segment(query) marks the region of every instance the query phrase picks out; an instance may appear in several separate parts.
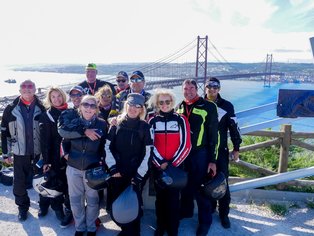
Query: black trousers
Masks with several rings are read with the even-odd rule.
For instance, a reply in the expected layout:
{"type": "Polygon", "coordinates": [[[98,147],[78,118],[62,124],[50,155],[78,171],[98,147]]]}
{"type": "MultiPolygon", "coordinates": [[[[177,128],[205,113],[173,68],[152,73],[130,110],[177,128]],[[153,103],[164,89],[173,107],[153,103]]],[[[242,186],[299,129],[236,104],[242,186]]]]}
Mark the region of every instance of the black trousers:
{"type": "MultiPolygon", "coordinates": [[[[112,209],[112,205],[113,203],[124,190],[129,186],[131,182],[131,178],[126,178],[120,177],[122,178],[111,178],[109,182],[109,185],[107,191],[107,210],[110,212],[112,209]]],[[[143,214],[142,208],[140,206],[140,212],[138,217],[133,221],[127,224],[119,224],[116,222],[118,226],[122,227],[121,228],[121,233],[118,235],[125,236],[131,236],[129,235],[135,236],[139,236],[140,234],[140,220],[143,214]]],[[[140,202],[142,202],[141,199],[141,193],[138,193],[138,197],[140,197],[140,202]]]]}
{"type": "Polygon", "coordinates": [[[180,215],[182,217],[192,217],[194,209],[194,199],[196,200],[198,207],[198,218],[199,224],[210,226],[212,222],[211,207],[211,203],[208,197],[207,197],[200,191],[200,187],[204,179],[207,175],[208,165],[209,164],[208,157],[208,152],[205,148],[200,150],[193,150],[184,162],[184,168],[188,173],[188,181],[187,185],[181,192],[180,215]]]}
{"type": "Polygon", "coordinates": [[[216,165],[217,165],[217,172],[223,172],[227,180],[227,189],[226,193],[223,198],[219,199],[218,201],[214,200],[211,200],[212,204],[212,208],[215,209],[217,206],[217,201],[219,204],[218,209],[220,218],[225,217],[223,216],[228,216],[230,209],[230,205],[231,199],[228,182],[229,172],[229,150],[227,149],[219,149],[219,153],[216,165]]]}
{"type": "Polygon", "coordinates": [[[179,213],[180,207],[180,191],[176,189],[162,188],[161,188],[156,184],[155,183],[156,196],[155,207],[156,211],[157,223],[157,227],[160,232],[166,232],[170,236],[177,236],[178,234],[179,223],[180,211],[179,213]]]}
{"type": "Polygon", "coordinates": [[[19,211],[28,211],[30,206],[30,200],[28,195],[27,188],[29,187],[30,181],[30,180],[34,174],[35,170],[34,164],[32,164],[37,162],[40,156],[24,155],[26,156],[14,155],[14,160],[13,164],[14,170],[13,192],[13,193],[15,197],[15,203],[18,207],[19,211]]]}

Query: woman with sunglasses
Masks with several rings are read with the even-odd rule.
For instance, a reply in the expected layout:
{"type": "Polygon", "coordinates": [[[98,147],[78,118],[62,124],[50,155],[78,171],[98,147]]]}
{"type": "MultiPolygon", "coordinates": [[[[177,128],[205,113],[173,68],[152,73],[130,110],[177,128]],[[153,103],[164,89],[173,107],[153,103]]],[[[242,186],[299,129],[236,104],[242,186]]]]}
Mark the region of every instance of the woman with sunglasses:
{"type": "Polygon", "coordinates": [[[65,132],[63,137],[69,145],[63,146],[67,149],[64,150],[67,161],[67,167],[66,172],[68,183],[70,183],[69,188],[70,203],[74,218],[76,231],[75,235],[77,236],[84,235],[86,230],[88,236],[96,235],[96,227],[95,222],[99,214],[99,200],[98,191],[89,187],[85,178],[85,174],[86,170],[97,167],[103,164],[103,160],[105,156],[104,147],[107,130],[107,123],[102,119],[98,118],[98,113],[99,111],[96,98],[90,95],[86,95],[82,99],[78,109],[80,116],[79,118],[72,121],[70,125],[73,131],[69,132],[65,132]],[[83,133],[87,130],[94,130],[95,132],[93,138],[88,137],[83,133]]]}
{"type": "Polygon", "coordinates": [[[111,89],[108,85],[105,85],[99,89],[95,95],[95,96],[98,100],[99,109],[99,113],[98,116],[103,119],[107,121],[107,119],[118,114],[113,108],[113,105],[112,105],[114,97],[111,89]]]}
{"type": "MultiPolygon", "coordinates": [[[[177,168],[181,168],[182,163],[188,155],[191,149],[190,132],[190,127],[187,118],[174,112],[175,100],[174,94],[170,90],[160,89],[155,91],[149,102],[150,107],[152,107],[156,110],[156,114],[148,121],[154,131],[153,167],[153,173],[156,180],[160,177],[163,171],[170,165],[177,168]]],[[[178,189],[168,188],[163,185],[159,185],[157,181],[155,181],[156,198],[155,207],[156,207],[157,227],[155,235],[160,236],[166,233],[170,236],[174,236],[178,235],[179,221],[179,209],[180,205],[179,194],[180,194],[178,189]]]]}
{"type": "MultiPolygon", "coordinates": [[[[139,202],[142,202],[141,197],[143,178],[148,170],[148,166],[149,158],[151,154],[152,140],[150,132],[150,127],[144,120],[146,111],[144,106],[145,98],[140,94],[132,93],[128,95],[125,105],[124,111],[117,119],[117,126],[112,126],[109,131],[108,140],[106,143],[106,153],[107,151],[106,163],[109,168],[111,177],[107,195],[107,209],[112,209],[112,204],[125,189],[132,183],[135,191],[137,192],[139,198],[139,202]]],[[[142,215],[142,210],[139,208],[139,214],[136,219],[123,225],[115,221],[120,226],[122,230],[119,234],[120,235],[130,236],[128,235],[136,236],[140,235],[140,219],[142,215]]]]}

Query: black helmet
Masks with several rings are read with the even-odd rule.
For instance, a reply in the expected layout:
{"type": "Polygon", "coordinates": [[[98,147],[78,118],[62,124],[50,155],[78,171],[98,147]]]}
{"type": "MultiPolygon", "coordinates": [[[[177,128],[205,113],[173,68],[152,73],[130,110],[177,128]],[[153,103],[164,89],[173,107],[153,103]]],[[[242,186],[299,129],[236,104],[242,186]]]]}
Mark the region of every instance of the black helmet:
{"type": "Polygon", "coordinates": [[[177,167],[173,167],[170,163],[164,171],[162,171],[161,175],[157,178],[156,183],[162,188],[172,188],[180,190],[184,188],[187,184],[188,178],[187,173],[181,169],[177,167]]]}
{"type": "Polygon", "coordinates": [[[49,173],[50,171],[44,174],[36,174],[33,178],[33,187],[35,190],[37,192],[43,196],[45,197],[54,198],[63,194],[62,192],[61,185],[58,181],[56,175],[49,173]]]}
{"type": "Polygon", "coordinates": [[[85,177],[87,181],[87,185],[91,188],[96,190],[100,190],[106,188],[108,185],[107,181],[110,177],[110,176],[105,170],[103,166],[99,166],[101,167],[98,167],[86,170],[85,175],[85,177]]]}
{"type": "Polygon", "coordinates": [[[207,178],[201,186],[202,190],[206,196],[207,196],[213,199],[218,200],[222,198],[225,194],[227,189],[227,182],[225,176],[222,172],[218,172],[213,178],[207,178]]]}

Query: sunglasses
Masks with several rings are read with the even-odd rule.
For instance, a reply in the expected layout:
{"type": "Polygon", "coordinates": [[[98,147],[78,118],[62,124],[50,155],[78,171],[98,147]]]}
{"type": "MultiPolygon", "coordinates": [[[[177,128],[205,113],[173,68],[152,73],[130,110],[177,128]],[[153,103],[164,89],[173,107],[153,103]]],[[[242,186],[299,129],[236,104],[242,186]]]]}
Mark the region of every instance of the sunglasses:
{"type": "Polygon", "coordinates": [[[205,86],[209,89],[211,89],[211,88],[216,90],[220,88],[220,86],[216,85],[209,85],[205,86]]]}
{"type": "Polygon", "coordinates": [[[170,105],[171,103],[171,101],[170,100],[166,100],[164,101],[159,101],[158,104],[162,106],[162,105],[167,104],[165,105],[170,105]]]}
{"type": "Polygon", "coordinates": [[[125,83],[127,81],[124,79],[119,79],[115,81],[118,83],[125,83]]]}
{"type": "Polygon", "coordinates": [[[111,95],[107,94],[103,94],[100,96],[104,99],[105,98],[111,98],[111,95]]]}
{"type": "Polygon", "coordinates": [[[142,108],[142,105],[136,104],[132,104],[128,103],[129,106],[138,108],[142,108]]]}
{"type": "Polygon", "coordinates": [[[142,78],[131,78],[130,81],[134,83],[141,82],[145,80],[142,78]]]}
{"type": "Polygon", "coordinates": [[[84,103],[86,102],[80,104],[86,109],[89,108],[93,109],[97,109],[97,105],[96,104],[84,103]]]}
{"type": "Polygon", "coordinates": [[[25,89],[32,89],[35,87],[31,84],[22,84],[20,87],[20,88],[25,89]]]}
{"type": "Polygon", "coordinates": [[[75,98],[82,97],[82,94],[80,93],[76,93],[78,94],[70,94],[71,99],[72,98],[75,98]]]}

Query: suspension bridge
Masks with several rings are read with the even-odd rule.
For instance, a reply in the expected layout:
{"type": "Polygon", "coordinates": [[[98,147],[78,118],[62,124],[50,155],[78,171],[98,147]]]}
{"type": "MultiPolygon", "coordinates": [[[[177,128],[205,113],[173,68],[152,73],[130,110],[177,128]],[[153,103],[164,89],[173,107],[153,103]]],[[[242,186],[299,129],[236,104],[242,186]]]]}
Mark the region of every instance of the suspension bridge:
{"type": "MultiPolygon", "coordinates": [[[[149,90],[160,87],[167,88],[172,88],[176,86],[180,86],[185,79],[194,79],[198,82],[201,93],[204,93],[205,83],[209,77],[216,77],[222,80],[256,78],[260,80],[264,80],[264,85],[269,84],[273,75],[280,78],[284,77],[284,73],[272,69],[273,60],[268,58],[268,54],[264,68],[255,68],[254,71],[241,71],[232,64],[227,61],[220,52],[215,45],[211,42],[207,36],[202,39],[199,35],[196,40],[194,39],[178,50],[152,63],[146,63],[139,67],[134,68],[130,68],[126,71],[130,73],[135,70],[141,70],[147,79],[146,80],[145,89],[149,90]],[[209,55],[211,56],[213,63],[208,63],[209,55]]],[[[4,109],[17,96],[8,96],[0,98],[0,113],[2,113],[4,109]]],[[[39,88],[37,95],[40,97],[44,97],[46,88],[39,88]]],[[[67,91],[75,84],[68,84],[60,87],[66,91],[67,91]]],[[[97,78],[115,82],[115,78],[105,77],[100,76],[97,78]]]]}

